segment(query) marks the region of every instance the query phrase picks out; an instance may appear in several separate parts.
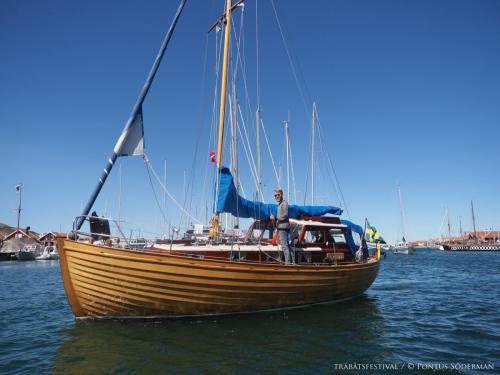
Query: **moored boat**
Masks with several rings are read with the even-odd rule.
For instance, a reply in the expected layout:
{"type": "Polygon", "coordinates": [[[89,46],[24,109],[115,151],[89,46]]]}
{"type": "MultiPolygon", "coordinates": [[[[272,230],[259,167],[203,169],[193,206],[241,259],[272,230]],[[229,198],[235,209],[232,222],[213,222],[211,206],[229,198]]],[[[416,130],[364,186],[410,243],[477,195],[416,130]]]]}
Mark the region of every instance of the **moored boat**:
{"type": "Polygon", "coordinates": [[[36,257],[35,260],[57,260],[59,259],[59,255],[56,247],[54,246],[45,246],[42,251],[41,254],[36,257]]]}
{"type": "Polygon", "coordinates": [[[40,251],[39,246],[37,245],[28,245],[30,246],[26,246],[17,252],[16,251],[16,256],[17,260],[23,261],[27,261],[34,260],[39,255],[40,251]]]}
{"type": "Polygon", "coordinates": [[[444,251],[470,251],[474,252],[489,251],[500,251],[500,241],[497,237],[497,232],[493,232],[495,235],[488,235],[492,231],[482,232],[478,232],[476,229],[476,222],[473,202],[471,200],[471,210],[473,226],[473,232],[468,234],[468,239],[463,238],[452,240],[450,233],[449,238],[450,240],[442,244],[444,251]]]}
{"type": "Polygon", "coordinates": [[[500,243],[489,243],[491,244],[486,243],[480,244],[482,243],[459,243],[453,244],[450,243],[441,245],[445,251],[500,251],[500,243]]]}
{"type": "Polygon", "coordinates": [[[195,255],[175,255],[157,252],[145,252],[92,245],[63,238],[58,241],[61,250],[61,270],[67,295],[74,314],[78,317],[160,317],[189,316],[251,312],[281,308],[288,308],[335,301],[360,295],[374,282],[379,268],[379,259],[373,256],[362,262],[348,262],[286,265],[276,262],[261,262],[211,258],[207,256],[199,257],[195,255]]]}
{"type": "Polygon", "coordinates": [[[405,255],[411,255],[415,253],[415,248],[409,245],[406,239],[407,237],[406,223],[402,196],[400,187],[398,182],[397,188],[399,199],[400,208],[401,222],[403,231],[403,235],[402,240],[394,245],[394,254],[405,255]]]}
{"type": "Polygon", "coordinates": [[[0,261],[8,261],[15,260],[16,258],[16,252],[2,251],[0,251],[0,261]]]}
{"type": "Polygon", "coordinates": [[[404,243],[400,243],[402,244],[396,244],[394,248],[394,254],[405,255],[411,255],[415,253],[415,249],[412,247],[404,243]]]}

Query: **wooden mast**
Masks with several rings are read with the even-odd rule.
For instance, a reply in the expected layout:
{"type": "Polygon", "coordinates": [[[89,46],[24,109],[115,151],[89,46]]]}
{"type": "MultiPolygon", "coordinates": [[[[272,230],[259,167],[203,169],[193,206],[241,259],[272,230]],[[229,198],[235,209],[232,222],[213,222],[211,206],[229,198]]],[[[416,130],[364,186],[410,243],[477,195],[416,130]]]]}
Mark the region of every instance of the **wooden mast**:
{"type": "Polygon", "coordinates": [[[217,154],[217,166],[219,170],[222,165],[223,148],[224,130],[226,100],[228,69],[229,50],[230,44],[231,20],[232,2],[231,0],[227,0],[226,5],[225,20],[226,26],[225,30],[224,49],[221,90],[220,103],[219,122],[217,154]]]}
{"type": "MultiPolygon", "coordinates": [[[[224,133],[225,117],[227,94],[228,67],[231,27],[231,14],[233,7],[232,0],[227,0],[225,14],[218,19],[214,25],[209,30],[209,32],[220,22],[224,20],[226,25],[225,30],[223,65],[222,69],[220,102],[219,121],[217,149],[217,171],[219,172],[222,166],[224,133]]],[[[215,212],[215,213],[211,220],[212,227],[209,233],[209,237],[218,237],[220,230],[219,212],[215,212]]],[[[217,178],[217,183],[216,190],[218,191],[219,178],[217,178]]]]}

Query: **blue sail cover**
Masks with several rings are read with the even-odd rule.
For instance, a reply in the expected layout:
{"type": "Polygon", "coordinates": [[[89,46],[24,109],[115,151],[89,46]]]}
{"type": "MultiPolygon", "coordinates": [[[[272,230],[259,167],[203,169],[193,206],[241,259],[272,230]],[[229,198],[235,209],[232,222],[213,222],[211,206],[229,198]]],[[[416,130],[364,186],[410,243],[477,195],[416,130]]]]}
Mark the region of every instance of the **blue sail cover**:
{"type": "Polygon", "coordinates": [[[346,241],[353,255],[354,255],[359,248],[359,246],[355,243],[352,232],[358,233],[361,239],[363,237],[364,229],[363,227],[348,220],[344,220],[341,220],[341,224],[343,224],[347,226],[346,239],[346,241]]]}
{"type": "MultiPolygon", "coordinates": [[[[267,204],[257,201],[251,201],[243,198],[238,194],[234,184],[233,178],[228,168],[224,167],[220,171],[220,176],[219,193],[217,199],[217,212],[225,212],[241,218],[267,219],[272,215],[277,216],[277,204],[267,204]]],[[[289,218],[299,218],[303,216],[321,216],[326,214],[341,215],[343,209],[332,206],[309,206],[289,205],[289,218]]]]}
{"type": "Polygon", "coordinates": [[[348,220],[341,219],[341,224],[347,225],[348,229],[349,227],[353,232],[357,233],[362,237],[364,233],[364,231],[363,227],[348,220]]]}

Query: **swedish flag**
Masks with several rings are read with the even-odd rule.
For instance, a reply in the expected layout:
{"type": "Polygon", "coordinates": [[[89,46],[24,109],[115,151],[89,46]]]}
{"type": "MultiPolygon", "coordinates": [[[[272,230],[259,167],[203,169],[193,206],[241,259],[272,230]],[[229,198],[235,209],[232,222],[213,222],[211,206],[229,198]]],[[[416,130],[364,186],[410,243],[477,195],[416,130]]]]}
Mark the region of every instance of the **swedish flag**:
{"type": "Polygon", "coordinates": [[[367,219],[366,221],[365,240],[370,243],[374,243],[378,241],[379,242],[384,244],[386,243],[385,241],[376,228],[376,227],[370,225],[370,224],[367,219]]]}

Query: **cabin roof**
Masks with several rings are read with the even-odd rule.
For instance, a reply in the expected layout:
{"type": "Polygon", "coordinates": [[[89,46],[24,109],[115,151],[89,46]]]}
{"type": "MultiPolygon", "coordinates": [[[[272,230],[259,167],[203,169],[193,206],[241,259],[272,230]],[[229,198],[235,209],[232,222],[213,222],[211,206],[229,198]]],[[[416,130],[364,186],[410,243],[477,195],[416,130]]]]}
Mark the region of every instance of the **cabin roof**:
{"type": "Polygon", "coordinates": [[[41,236],[40,236],[38,240],[42,241],[43,240],[50,235],[51,235],[57,238],[58,237],[66,237],[67,235],[67,233],[59,232],[49,232],[47,233],[46,233],[41,236]]]}
{"type": "Polygon", "coordinates": [[[347,225],[336,223],[330,223],[322,222],[314,220],[302,220],[290,219],[290,222],[296,224],[308,226],[320,227],[341,228],[345,228],[348,226],[347,225]]]}
{"type": "Polygon", "coordinates": [[[22,238],[23,237],[29,238],[37,242],[39,242],[38,237],[36,234],[31,232],[27,233],[24,230],[20,229],[15,229],[15,230],[6,236],[5,235],[4,241],[7,241],[14,238],[16,234],[21,234],[22,238]]]}

